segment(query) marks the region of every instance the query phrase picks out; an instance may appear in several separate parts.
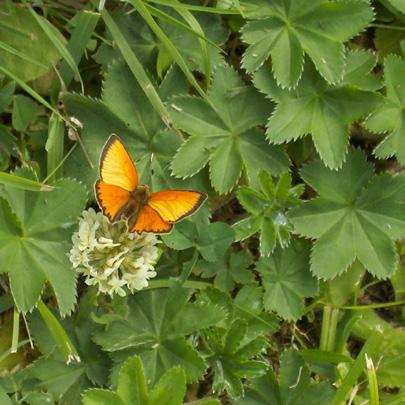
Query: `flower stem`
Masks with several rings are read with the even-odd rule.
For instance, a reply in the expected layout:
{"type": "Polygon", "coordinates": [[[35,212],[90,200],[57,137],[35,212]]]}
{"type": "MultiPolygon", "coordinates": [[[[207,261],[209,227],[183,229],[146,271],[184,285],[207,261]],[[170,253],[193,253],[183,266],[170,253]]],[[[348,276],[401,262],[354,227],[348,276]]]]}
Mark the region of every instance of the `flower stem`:
{"type": "MultiPolygon", "coordinates": [[[[176,281],[175,279],[160,279],[156,280],[151,280],[149,281],[149,285],[146,289],[170,288],[176,281]]],[[[188,280],[184,282],[183,286],[184,288],[197,289],[204,289],[212,286],[212,284],[207,282],[197,281],[192,280],[188,280]]]]}
{"type": "Polygon", "coordinates": [[[339,310],[335,308],[328,304],[324,306],[323,312],[322,325],[321,329],[320,348],[322,350],[334,352],[335,348],[335,344],[337,324],[338,322],[339,310]]]}

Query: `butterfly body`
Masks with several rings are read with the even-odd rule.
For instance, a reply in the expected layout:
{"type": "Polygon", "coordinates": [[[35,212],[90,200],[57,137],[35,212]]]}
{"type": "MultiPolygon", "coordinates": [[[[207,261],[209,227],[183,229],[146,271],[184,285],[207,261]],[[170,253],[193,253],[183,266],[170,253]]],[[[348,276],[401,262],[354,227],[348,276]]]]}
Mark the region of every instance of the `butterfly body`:
{"type": "Polygon", "coordinates": [[[204,193],[187,190],[165,190],[151,193],[148,186],[138,184],[138,175],[134,164],[120,139],[115,135],[111,135],[102,150],[99,167],[100,177],[95,184],[95,192],[97,200],[105,215],[113,222],[119,220],[126,220],[130,231],[140,233],[145,232],[166,233],[171,231],[173,224],[197,211],[207,197],[204,193]]]}

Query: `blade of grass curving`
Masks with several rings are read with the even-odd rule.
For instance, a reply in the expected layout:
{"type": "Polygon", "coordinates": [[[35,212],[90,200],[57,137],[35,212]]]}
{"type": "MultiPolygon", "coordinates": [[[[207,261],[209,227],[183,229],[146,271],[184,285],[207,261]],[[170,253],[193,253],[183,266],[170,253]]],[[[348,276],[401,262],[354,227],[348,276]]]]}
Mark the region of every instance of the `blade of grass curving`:
{"type": "MultiPolygon", "coordinates": [[[[211,77],[211,59],[206,41],[199,37],[199,42],[201,47],[205,70],[205,82],[206,90],[208,90],[211,77]]],[[[205,34],[201,26],[197,20],[189,10],[180,8],[176,9],[177,13],[185,20],[194,31],[200,33],[200,36],[204,38],[205,34]]],[[[173,0],[173,4],[178,4],[181,3],[177,0],[173,0]]]]}
{"type": "Polygon", "coordinates": [[[55,33],[52,28],[49,24],[47,20],[43,19],[33,10],[31,6],[26,3],[26,0],[23,0],[23,4],[27,7],[28,10],[35,19],[41,28],[66,62],[71,70],[76,74],[79,80],[81,87],[81,92],[84,93],[84,88],[83,81],[80,74],[77,64],[68,48],[67,48],[55,33]]]}
{"type": "Polygon", "coordinates": [[[381,330],[374,330],[370,335],[364,344],[361,350],[356,359],[351,366],[343,381],[341,386],[337,390],[333,399],[331,405],[340,405],[344,404],[346,399],[350,393],[357,381],[362,372],[365,371],[366,365],[366,355],[369,357],[374,357],[378,353],[379,347],[381,343],[383,335],[381,330]]]}
{"type": "Polygon", "coordinates": [[[190,83],[197,91],[203,98],[208,99],[205,93],[195,78],[184,59],[170,39],[167,36],[156,22],[146,6],[145,5],[142,0],[128,0],[134,6],[141,16],[165,47],[168,52],[176,63],[184,73],[190,83]]]}
{"type": "Polygon", "coordinates": [[[42,300],[39,300],[37,308],[38,308],[40,314],[55,342],[66,363],[69,364],[73,359],[80,363],[80,357],[74,345],[64,329],[58,320],[44,303],[42,300]]]}
{"type": "Polygon", "coordinates": [[[47,101],[39,94],[22,80],[4,67],[0,65],[0,71],[13,80],[25,91],[41,104],[48,109],[60,117],[64,121],[68,124],[67,125],[72,127],[72,124],[64,117],[47,101]]]}
{"type": "Polygon", "coordinates": [[[48,136],[47,141],[45,145],[45,149],[47,152],[47,174],[50,175],[49,181],[53,182],[62,176],[61,169],[58,169],[59,162],[62,161],[64,152],[64,130],[65,130],[63,122],[59,117],[54,114],[52,114],[49,120],[48,129],[48,136]]]}
{"type": "Polygon", "coordinates": [[[204,35],[197,32],[185,24],[173,17],[159,9],[150,5],[151,4],[145,3],[146,6],[150,11],[152,15],[175,25],[182,29],[183,29],[200,38],[206,42],[219,50],[219,51],[224,52],[224,50],[219,46],[204,35]]]}
{"type": "Polygon", "coordinates": [[[36,60],[12,47],[4,42],[0,41],[0,48],[7,52],[16,56],[32,64],[34,64],[43,68],[47,69],[47,66],[44,65],[36,60]]]}
{"type": "Polygon", "coordinates": [[[6,185],[12,187],[29,191],[34,191],[38,192],[43,191],[51,191],[54,187],[44,184],[40,183],[36,181],[17,176],[16,175],[2,172],[0,172],[0,184],[6,185]]]}
{"type": "Polygon", "coordinates": [[[171,120],[168,112],[160,97],[145,71],[142,65],[128,43],[117,25],[107,11],[103,8],[101,15],[107,27],[110,32],[135,78],[153,106],[167,125],[171,125],[171,120]]]}
{"type": "Polygon", "coordinates": [[[27,32],[21,30],[17,27],[13,25],[7,23],[3,20],[1,20],[0,23],[0,30],[7,31],[5,32],[13,33],[17,35],[19,35],[28,39],[30,39],[30,34],[27,32]]]}
{"type": "MultiPolygon", "coordinates": [[[[76,25],[66,47],[72,56],[76,66],[78,65],[86,48],[88,42],[92,35],[100,17],[101,14],[85,10],[78,13],[76,25]]],[[[64,60],[60,67],[60,75],[65,86],[68,87],[75,73],[70,67],[66,59],[64,60]]]]}
{"type": "Polygon", "coordinates": [[[177,9],[183,9],[217,14],[230,15],[236,14],[236,15],[240,14],[240,11],[236,9],[224,9],[215,7],[203,6],[199,6],[190,4],[186,4],[177,2],[174,3],[170,1],[164,0],[150,0],[150,2],[170,7],[177,9]]]}

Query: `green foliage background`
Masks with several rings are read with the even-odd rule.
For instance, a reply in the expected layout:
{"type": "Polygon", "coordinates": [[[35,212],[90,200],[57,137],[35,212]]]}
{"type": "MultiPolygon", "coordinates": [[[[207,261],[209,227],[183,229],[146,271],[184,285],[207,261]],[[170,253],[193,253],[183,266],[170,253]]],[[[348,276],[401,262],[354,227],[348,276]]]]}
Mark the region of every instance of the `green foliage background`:
{"type": "Polygon", "coordinates": [[[0,403],[30,405],[241,404],[336,404],[405,404],[405,311],[405,174],[405,4],[403,0],[217,0],[208,1],[158,0],[97,1],[67,0],[0,2],[0,403]],[[119,135],[135,160],[141,180],[155,191],[168,188],[201,190],[209,195],[208,203],[161,238],[163,252],[148,288],[125,297],[100,295],[76,274],[67,256],[82,210],[96,206],[93,190],[100,152],[111,132],[119,135]]]}

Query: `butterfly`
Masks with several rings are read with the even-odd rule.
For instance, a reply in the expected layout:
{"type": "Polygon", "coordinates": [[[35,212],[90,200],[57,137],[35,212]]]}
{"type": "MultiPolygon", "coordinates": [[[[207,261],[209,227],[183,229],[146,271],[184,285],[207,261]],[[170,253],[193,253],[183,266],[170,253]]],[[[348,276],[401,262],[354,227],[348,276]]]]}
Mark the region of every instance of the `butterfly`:
{"type": "Polygon", "coordinates": [[[127,221],[129,231],[141,234],[142,232],[167,233],[171,231],[173,224],[192,214],[198,210],[207,198],[206,194],[201,192],[185,190],[165,190],[151,193],[147,185],[139,185],[138,175],[136,167],[124,145],[118,136],[113,134],[109,137],[102,150],[99,163],[99,178],[95,184],[95,193],[98,203],[104,214],[112,222],[123,219],[127,221]]]}

